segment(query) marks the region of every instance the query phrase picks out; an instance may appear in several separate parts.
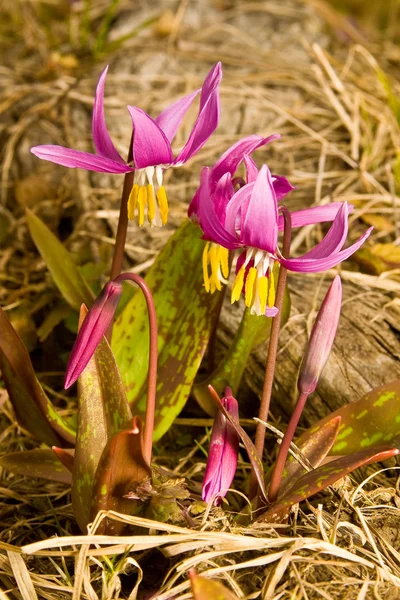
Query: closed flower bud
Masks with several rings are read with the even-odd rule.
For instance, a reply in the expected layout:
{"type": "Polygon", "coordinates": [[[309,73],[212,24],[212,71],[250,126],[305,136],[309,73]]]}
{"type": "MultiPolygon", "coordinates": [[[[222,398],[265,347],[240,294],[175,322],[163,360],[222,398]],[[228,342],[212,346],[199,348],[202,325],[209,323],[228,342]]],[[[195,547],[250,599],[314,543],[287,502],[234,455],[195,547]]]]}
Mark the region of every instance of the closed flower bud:
{"type": "Polygon", "coordinates": [[[111,281],[106,284],[89,311],[81,327],[70,356],[67,367],[64,385],[65,389],[69,388],[78,378],[88,363],[106,331],[112,320],[119,300],[122,292],[122,286],[120,282],[111,281]]]}
{"type": "MultiPolygon", "coordinates": [[[[220,503],[221,499],[225,496],[232,482],[235,475],[237,465],[239,444],[239,437],[235,430],[220,410],[216,415],[211,435],[210,446],[206,470],[202,486],[202,499],[206,502],[213,500],[216,505],[220,503]]],[[[235,398],[231,395],[231,391],[228,387],[225,392],[225,396],[221,401],[225,409],[234,419],[238,421],[238,404],[235,398]]]]}
{"type": "Polygon", "coordinates": [[[336,276],[329,289],[326,295],[319,311],[313,327],[307,349],[303,359],[298,380],[298,388],[300,393],[308,395],[314,391],[316,387],[321,373],[328,359],[335,337],[340,315],[342,296],[342,289],[340,277],[336,276]]]}

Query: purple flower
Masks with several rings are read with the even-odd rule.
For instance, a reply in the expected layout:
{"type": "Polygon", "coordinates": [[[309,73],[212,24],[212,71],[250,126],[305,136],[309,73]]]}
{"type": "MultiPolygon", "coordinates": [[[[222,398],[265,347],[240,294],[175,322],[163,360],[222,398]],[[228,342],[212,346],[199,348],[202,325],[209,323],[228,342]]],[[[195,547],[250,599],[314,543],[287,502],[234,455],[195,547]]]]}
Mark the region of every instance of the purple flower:
{"type": "MultiPolygon", "coordinates": [[[[202,499],[206,502],[214,501],[215,505],[219,504],[221,500],[226,494],[233,480],[236,470],[238,457],[239,441],[239,437],[235,430],[223,414],[219,411],[215,418],[211,436],[210,446],[206,469],[202,487],[202,499]]],[[[224,407],[235,420],[239,421],[238,410],[238,404],[235,398],[232,396],[230,388],[226,388],[225,392],[225,396],[221,401],[224,407]]]]}
{"type": "Polygon", "coordinates": [[[78,378],[88,363],[94,352],[101,340],[112,320],[122,292],[122,286],[120,282],[110,281],[104,287],[100,294],[96,299],[85,318],[81,327],[70,356],[67,367],[64,385],[65,389],[69,388],[78,378]]]}
{"type": "Polygon", "coordinates": [[[149,115],[139,108],[128,106],[134,129],[132,145],[133,164],[126,162],[117,151],[107,129],[104,114],[104,89],[108,66],[104,69],[97,85],[92,118],[92,132],[96,155],[55,145],[44,145],[31,148],[31,152],[40,158],[71,168],[80,168],[100,172],[123,174],[135,170],[137,180],[132,189],[128,202],[128,215],[131,220],[137,215],[139,225],[143,224],[146,210],[148,219],[153,225],[165,225],[168,217],[168,204],[165,189],[163,185],[163,173],[166,168],[183,165],[205,144],[218,125],[220,109],[219,100],[219,86],[222,76],[221,63],[217,63],[210,71],[203,83],[202,88],[180,99],[166,109],[154,120],[149,115]],[[177,156],[173,156],[171,144],[186,113],[198,94],[200,94],[200,104],[198,116],[186,143],[177,156]]]}
{"type": "Polygon", "coordinates": [[[342,293],[342,289],[340,277],[336,276],[329,289],[320,308],[313,327],[307,349],[303,359],[298,380],[298,388],[300,393],[308,395],[312,393],[316,387],[321,373],[328,359],[333,344],[337,329],[341,310],[342,293]]]}
{"type": "MultiPolygon", "coordinates": [[[[284,227],[283,217],[278,214],[278,204],[281,186],[287,194],[289,183],[285,184],[283,178],[276,183],[267,166],[263,166],[257,174],[252,162],[247,158],[247,171],[251,170],[251,181],[234,192],[230,173],[221,177],[217,184],[214,183],[212,169],[202,168],[201,183],[196,200],[196,216],[204,234],[203,238],[212,243],[206,247],[205,253],[213,251],[213,256],[203,257],[204,271],[210,261],[213,278],[224,283],[227,271],[222,261],[223,252],[214,250],[215,245],[219,245],[228,250],[241,250],[236,269],[236,276],[232,291],[232,302],[238,300],[243,290],[245,297],[245,302],[253,314],[275,316],[277,311],[274,306],[275,298],[274,264],[279,263],[289,270],[299,272],[320,272],[335,266],[353,254],[368,237],[373,228],[368,229],[356,243],[346,249],[342,249],[348,233],[348,218],[349,208],[347,203],[338,203],[292,212],[292,226],[296,227],[333,220],[331,227],[323,240],[307,253],[297,258],[284,258],[280,253],[278,247],[278,234],[284,227]]],[[[205,287],[213,290],[207,282],[208,273],[205,272],[205,287]]],[[[219,289],[217,285],[214,281],[214,289],[219,289]]]]}

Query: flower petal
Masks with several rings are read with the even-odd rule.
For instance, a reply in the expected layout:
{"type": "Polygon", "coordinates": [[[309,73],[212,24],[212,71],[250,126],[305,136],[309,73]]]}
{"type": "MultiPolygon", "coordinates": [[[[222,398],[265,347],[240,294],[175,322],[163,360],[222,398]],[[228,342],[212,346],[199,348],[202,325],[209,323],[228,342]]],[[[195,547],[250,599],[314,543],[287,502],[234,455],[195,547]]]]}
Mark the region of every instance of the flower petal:
{"type": "Polygon", "coordinates": [[[330,228],[324,238],[313,248],[301,257],[306,259],[323,258],[337,253],[340,251],[346,240],[348,232],[348,207],[345,201],[339,209],[335,218],[330,228]]]}
{"type": "MultiPolygon", "coordinates": [[[[326,205],[313,207],[297,211],[291,212],[291,220],[293,228],[319,223],[333,221],[337,215],[342,203],[338,202],[334,202],[326,205]]],[[[278,227],[279,231],[284,231],[284,220],[282,215],[279,215],[278,220],[278,227]]],[[[348,205],[349,213],[353,210],[353,205],[348,205]]]]}
{"type": "Polygon", "coordinates": [[[256,135],[251,135],[244,138],[233,145],[222,155],[212,168],[211,177],[211,187],[220,179],[222,175],[228,172],[233,176],[245,154],[250,154],[258,148],[280,138],[280,134],[274,134],[266,138],[256,135]]]}
{"type": "Polygon", "coordinates": [[[200,89],[192,93],[181,98],[161,112],[155,120],[157,124],[164,133],[171,144],[181,123],[187,111],[188,111],[194,100],[200,91],[200,89]]]}
{"type": "Polygon", "coordinates": [[[255,184],[254,182],[247,184],[238,190],[237,190],[230,200],[226,207],[225,228],[230,235],[234,236],[240,228],[241,216],[243,213],[243,207],[247,207],[249,201],[255,184]]]}
{"type": "Polygon", "coordinates": [[[373,229],[373,227],[371,227],[353,245],[332,255],[320,258],[306,258],[302,257],[290,259],[279,258],[279,262],[286,268],[291,271],[312,273],[321,272],[332,268],[348,258],[361,247],[364,242],[369,236],[373,229]]]}
{"type": "Polygon", "coordinates": [[[108,69],[107,65],[100,76],[96,89],[92,118],[92,129],[93,141],[97,152],[100,156],[111,159],[122,164],[126,164],[114,146],[107,129],[104,113],[104,93],[105,81],[108,69]]]}
{"type": "Polygon", "coordinates": [[[235,192],[232,182],[231,174],[227,173],[218,181],[217,185],[213,194],[213,201],[214,209],[220,222],[223,223],[225,222],[226,210],[227,205],[233,196],[235,192]]]}
{"type": "Polygon", "coordinates": [[[255,181],[258,175],[258,168],[255,162],[252,158],[252,157],[247,154],[243,156],[243,161],[245,165],[247,177],[246,175],[247,184],[255,181]]]}
{"type": "Polygon", "coordinates": [[[222,75],[221,63],[217,63],[207,76],[203,84],[201,93],[199,113],[189,138],[185,145],[174,161],[173,165],[179,165],[188,161],[190,157],[197,153],[210,137],[218,125],[220,113],[219,90],[219,85],[222,75]]]}
{"type": "Polygon", "coordinates": [[[273,185],[277,200],[279,202],[291,191],[295,189],[285,177],[276,175],[272,175],[272,179],[273,185]]]}
{"type": "Polygon", "coordinates": [[[56,145],[41,145],[30,149],[33,154],[39,158],[70,168],[80,168],[93,171],[119,174],[126,173],[133,170],[126,163],[122,164],[111,159],[85,152],[71,149],[56,145]]]}
{"type": "Polygon", "coordinates": [[[245,245],[264,250],[269,252],[274,253],[276,249],[278,237],[278,211],[277,202],[273,186],[271,174],[267,166],[263,165],[255,182],[247,207],[242,206],[242,224],[240,234],[240,239],[245,245]]]}
{"type": "Polygon", "coordinates": [[[235,249],[241,246],[235,235],[230,235],[219,221],[214,209],[212,198],[209,185],[209,168],[204,167],[201,172],[201,180],[197,202],[197,214],[200,226],[204,234],[204,239],[217,243],[228,249],[235,249]]]}
{"type": "Polygon", "coordinates": [[[142,110],[136,107],[128,106],[128,110],[131,116],[134,125],[133,154],[134,163],[136,169],[141,169],[149,166],[168,165],[174,161],[170,144],[166,136],[154,120],[146,113],[142,110]]]}

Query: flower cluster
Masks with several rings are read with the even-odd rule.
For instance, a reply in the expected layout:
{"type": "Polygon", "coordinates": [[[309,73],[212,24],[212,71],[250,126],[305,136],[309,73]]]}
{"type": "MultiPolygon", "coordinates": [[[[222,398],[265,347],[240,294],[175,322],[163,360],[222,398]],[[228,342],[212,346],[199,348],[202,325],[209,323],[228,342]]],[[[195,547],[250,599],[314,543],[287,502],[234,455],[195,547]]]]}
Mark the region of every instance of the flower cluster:
{"type": "Polygon", "coordinates": [[[297,258],[283,257],[278,247],[278,235],[284,228],[284,218],[279,213],[279,203],[293,188],[286,178],[271,174],[266,164],[259,170],[249,154],[256,149],[280,136],[276,135],[267,138],[253,136],[245,138],[230,148],[217,162],[213,168],[203,167],[200,185],[189,207],[189,216],[200,225],[206,244],[203,257],[203,267],[205,288],[212,293],[226,283],[229,274],[228,252],[234,250],[241,251],[236,266],[236,275],[232,289],[231,301],[236,302],[244,291],[246,306],[250,307],[253,314],[275,316],[277,312],[275,305],[275,265],[279,264],[291,271],[315,273],[334,267],[354,253],[368,237],[372,229],[367,230],[350,248],[342,249],[348,234],[348,215],[351,208],[345,203],[335,203],[291,212],[292,228],[324,222],[334,221],[324,239],[307,253],[297,258]],[[235,177],[235,172],[241,161],[246,167],[246,180],[235,177]]]}

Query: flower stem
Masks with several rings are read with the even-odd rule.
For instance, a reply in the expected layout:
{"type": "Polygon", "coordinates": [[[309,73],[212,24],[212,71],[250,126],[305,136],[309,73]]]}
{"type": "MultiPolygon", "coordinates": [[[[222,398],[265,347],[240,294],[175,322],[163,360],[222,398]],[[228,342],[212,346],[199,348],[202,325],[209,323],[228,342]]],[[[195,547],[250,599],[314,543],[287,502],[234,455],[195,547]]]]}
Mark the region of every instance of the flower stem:
{"type": "Polygon", "coordinates": [[[138,285],[143,293],[146,301],[149,319],[149,357],[147,381],[147,392],[146,407],[143,442],[144,450],[144,455],[149,464],[151,463],[152,449],[152,441],[154,425],[156,398],[157,365],[158,359],[158,338],[156,312],[153,296],[146,282],[139,276],[133,273],[124,273],[115,279],[116,283],[126,280],[130,280],[138,285]]]}
{"type": "MultiPolygon", "coordinates": [[[[121,198],[119,215],[116,235],[110,275],[110,280],[114,279],[121,273],[123,264],[125,243],[126,241],[128,222],[128,199],[134,183],[134,176],[135,172],[133,170],[125,174],[123,188],[121,198]]],[[[133,159],[133,137],[131,137],[128,154],[127,162],[130,163],[133,159]]],[[[113,325],[112,321],[106,333],[107,341],[111,343],[113,325]]]]}
{"type": "MultiPolygon", "coordinates": [[[[277,286],[275,306],[279,309],[277,315],[273,318],[271,328],[264,382],[258,417],[261,421],[267,421],[270,404],[275,369],[282,312],[287,275],[287,271],[281,264],[280,266],[277,286]]],[[[290,254],[291,234],[291,217],[287,208],[283,206],[279,209],[282,211],[284,219],[284,233],[282,249],[282,255],[286,257],[290,254]]],[[[256,430],[255,443],[255,450],[256,456],[261,462],[263,457],[266,428],[263,424],[258,422],[256,430]]],[[[249,492],[250,498],[254,498],[258,492],[258,484],[254,469],[250,475],[249,492]]]]}
{"type": "Polygon", "coordinates": [[[282,440],[272,474],[268,494],[268,498],[271,503],[276,501],[278,494],[283,472],[290,447],[292,441],[301,415],[308,397],[308,393],[300,393],[299,397],[289,423],[288,427],[282,440]]]}

